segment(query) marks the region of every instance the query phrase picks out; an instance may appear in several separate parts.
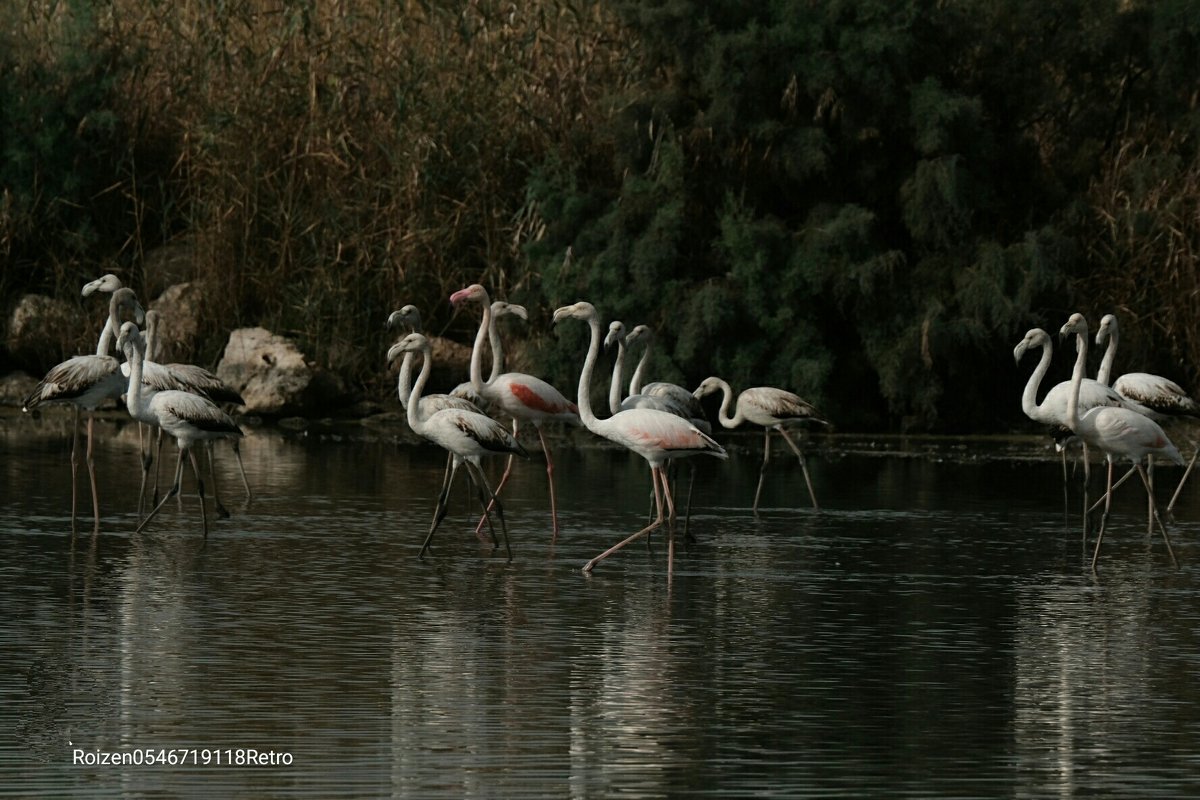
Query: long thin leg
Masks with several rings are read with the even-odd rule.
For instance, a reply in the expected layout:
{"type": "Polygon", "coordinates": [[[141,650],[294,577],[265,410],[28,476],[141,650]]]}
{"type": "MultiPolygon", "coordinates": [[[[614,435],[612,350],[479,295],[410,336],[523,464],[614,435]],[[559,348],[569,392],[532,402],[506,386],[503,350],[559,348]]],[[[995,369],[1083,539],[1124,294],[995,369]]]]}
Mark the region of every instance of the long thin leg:
{"type": "MultiPolygon", "coordinates": [[[[495,488],[493,495],[498,496],[508,480],[512,469],[515,454],[510,453],[500,480],[495,488]]],[[[476,535],[479,535],[487,518],[485,513],[479,520],[476,527],[476,535]]],[[[512,430],[514,438],[517,438],[519,429],[519,420],[514,416],[512,430]]],[[[558,532],[555,527],[555,534],[558,532]]],[[[490,505],[488,509],[490,512],[490,505]]]]}
{"type": "MultiPolygon", "coordinates": [[[[663,524],[663,510],[660,496],[657,503],[658,511],[656,519],[648,525],[615,545],[606,550],[586,563],[582,569],[583,573],[590,573],[594,567],[598,563],[637,539],[663,524]]],[[[659,486],[655,483],[655,490],[657,496],[659,486]]],[[[652,467],[652,475],[656,468],[652,467]]]]}
{"type": "Polygon", "coordinates": [[[138,428],[139,444],[142,472],[137,505],[137,513],[139,521],[144,513],[145,501],[145,494],[148,483],[149,470],[154,459],[154,454],[152,448],[153,435],[146,424],[138,422],[138,428]]]}
{"type": "Polygon", "coordinates": [[[1155,502],[1153,493],[1154,481],[1154,459],[1152,454],[1147,454],[1147,466],[1146,470],[1149,487],[1148,494],[1147,517],[1147,536],[1152,536],[1154,528],[1154,522],[1156,514],[1155,509],[1155,502]]]}
{"type": "Polygon", "coordinates": [[[560,529],[557,516],[556,495],[554,480],[554,466],[551,452],[545,440],[540,426],[535,426],[537,431],[539,440],[546,460],[546,471],[547,471],[552,520],[552,545],[556,540],[560,529]]]}
{"type": "Polygon", "coordinates": [[[1167,507],[1167,516],[1170,520],[1173,515],[1173,509],[1183,487],[1187,480],[1200,452],[1200,447],[1197,447],[1185,470],[1185,472],[1178,484],[1167,507]]]}
{"type": "MultiPolygon", "coordinates": [[[[468,473],[477,487],[481,506],[484,510],[484,514],[490,523],[490,509],[494,509],[499,519],[506,549],[508,560],[512,560],[512,554],[503,513],[502,506],[494,493],[488,485],[482,468],[472,462],[467,462],[468,473]]],[[[494,541],[494,528],[492,532],[494,541]]]]}
{"type": "Polygon", "coordinates": [[[98,533],[100,525],[100,515],[93,450],[94,442],[94,413],[89,411],[87,425],[87,439],[86,458],[92,495],[94,523],[93,533],[98,533]]]}
{"type": "Polygon", "coordinates": [[[199,502],[202,521],[202,525],[204,540],[206,542],[208,533],[207,518],[205,504],[205,486],[200,474],[196,456],[193,448],[187,448],[188,457],[196,480],[199,497],[199,502]]]}
{"type": "Polygon", "coordinates": [[[668,545],[668,580],[673,572],[674,538],[674,530],[676,518],[676,510],[665,470],[659,470],[659,479],[662,484],[662,493],[667,509],[668,545]]]}
{"type": "Polygon", "coordinates": [[[1155,502],[1151,483],[1148,476],[1139,463],[1136,466],[1146,488],[1150,499],[1151,510],[1155,521],[1157,523],[1165,541],[1173,566],[1178,567],[1178,562],[1172,548],[1169,537],[1158,513],[1157,506],[1155,502]]]}
{"type": "Polygon", "coordinates": [[[71,454],[70,459],[72,483],[71,506],[71,520],[72,534],[76,534],[77,526],[77,475],[78,461],[79,419],[80,411],[79,407],[73,405],[73,432],[71,454]]]}
{"type": "Polygon", "coordinates": [[[157,428],[154,465],[155,466],[153,490],[152,495],[152,503],[157,505],[159,501],[159,474],[160,476],[159,466],[161,463],[161,454],[163,439],[163,433],[161,428],[157,428]]]}
{"type": "Polygon", "coordinates": [[[686,542],[691,542],[695,540],[690,533],[690,512],[696,469],[695,462],[691,461],[688,466],[690,474],[687,499],[685,509],[685,519],[683,533],[686,542]]]}
{"type": "Polygon", "coordinates": [[[433,520],[429,531],[422,545],[418,558],[423,559],[430,546],[433,535],[445,516],[450,487],[459,464],[455,460],[446,479],[436,505],[433,520]]]}
{"type": "Polygon", "coordinates": [[[184,450],[181,448],[179,452],[174,482],[171,488],[157,504],[146,518],[142,520],[135,530],[135,533],[141,532],[158,513],[171,497],[179,493],[181,485],[183,468],[184,450]]]}
{"type": "Polygon", "coordinates": [[[763,460],[760,469],[760,476],[754,499],[752,511],[757,515],[758,511],[759,500],[763,485],[770,455],[770,428],[764,428],[764,443],[763,460]]]}
{"type": "MultiPolygon", "coordinates": [[[[1112,487],[1113,461],[1109,459],[1107,472],[1108,476],[1107,482],[1108,486],[1105,496],[1105,505],[1091,564],[1091,569],[1093,573],[1097,572],[1096,567],[1101,544],[1105,530],[1111,507],[1112,487]]],[[[1085,519],[1087,515],[1085,505],[1085,519]]]]}
{"type": "Polygon", "coordinates": [[[1085,544],[1090,526],[1090,517],[1089,512],[1090,506],[1089,501],[1090,467],[1090,455],[1087,443],[1082,441],[1082,454],[1084,475],[1083,490],[1083,537],[1085,544]]]}
{"type": "Polygon", "coordinates": [[[236,459],[246,495],[246,502],[249,503],[252,498],[252,493],[248,481],[240,452],[240,445],[238,439],[230,439],[233,452],[236,459]]]}
{"type": "Polygon", "coordinates": [[[213,489],[214,504],[217,513],[220,518],[227,518],[231,516],[220,500],[218,483],[215,468],[215,456],[214,443],[211,439],[206,441],[206,446],[208,457],[213,489]]]}
{"type": "Polygon", "coordinates": [[[797,446],[784,428],[780,425],[777,429],[794,452],[798,457],[814,509],[819,510],[819,506],[816,498],[811,479],[802,450],[797,446]]]}
{"type": "MultiPolygon", "coordinates": [[[[1115,492],[1124,482],[1135,474],[1136,474],[1136,468],[1131,466],[1125,474],[1112,485],[1111,491],[1115,492]]],[[[1105,501],[1105,497],[1100,497],[1090,506],[1089,513],[1093,512],[1105,501]]]]}
{"type": "Polygon", "coordinates": [[[1060,451],[1062,464],[1063,478],[1064,517],[1064,526],[1066,526],[1069,518],[1069,492],[1068,485],[1069,481],[1068,474],[1066,449],[1064,446],[1060,451]]]}

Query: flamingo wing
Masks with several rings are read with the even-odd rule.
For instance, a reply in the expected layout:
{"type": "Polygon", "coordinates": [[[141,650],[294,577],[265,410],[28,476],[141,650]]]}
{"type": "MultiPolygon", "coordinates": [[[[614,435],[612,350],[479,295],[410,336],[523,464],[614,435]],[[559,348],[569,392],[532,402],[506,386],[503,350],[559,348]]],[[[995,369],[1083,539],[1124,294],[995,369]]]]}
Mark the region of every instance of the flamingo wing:
{"type": "Polygon", "coordinates": [[[1121,396],[1141,405],[1162,416],[1200,416],[1200,405],[1178,384],[1162,376],[1146,373],[1126,373],[1114,382],[1113,389],[1121,396]]]}
{"type": "Polygon", "coordinates": [[[813,405],[791,392],[773,387],[755,387],[744,390],[738,398],[737,405],[747,419],[761,425],[770,425],[782,423],[807,421],[828,424],[813,405]]]}
{"type": "Polygon", "coordinates": [[[24,410],[29,411],[41,403],[74,402],[83,407],[94,407],[105,399],[118,396],[123,389],[123,382],[120,376],[119,362],[111,356],[84,355],[71,358],[52,367],[45,376],[23,402],[24,410]]]}

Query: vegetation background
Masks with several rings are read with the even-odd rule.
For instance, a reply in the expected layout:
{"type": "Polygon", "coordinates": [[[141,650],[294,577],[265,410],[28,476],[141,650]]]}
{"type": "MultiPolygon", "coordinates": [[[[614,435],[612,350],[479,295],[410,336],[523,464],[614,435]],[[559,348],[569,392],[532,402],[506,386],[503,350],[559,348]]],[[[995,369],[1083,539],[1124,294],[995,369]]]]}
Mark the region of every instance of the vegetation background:
{"type": "MultiPolygon", "coordinates": [[[[558,305],[588,298],[609,318],[654,325],[659,334],[653,376],[693,384],[713,373],[738,386],[769,384],[792,388],[816,403],[844,430],[994,431],[1020,426],[1019,391],[1033,364],[1012,365],[1011,349],[1030,326],[1055,330],[1072,310],[1120,315],[1124,336],[1117,371],[1145,368],[1200,387],[1200,4],[1190,0],[764,0],[409,0],[24,0],[0,5],[0,295],[6,313],[26,291],[76,299],[82,283],[111,270],[151,299],[163,286],[147,257],[167,246],[185,254],[180,276],[207,286],[202,334],[191,359],[214,366],[231,328],[258,324],[298,339],[303,350],[367,396],[386,396],[384,319],[393,308],[415,302],[433,330],[469,342],[475,316],[453,317],[445,298],[471,281],[531,309],[530,356],[545,377],[568,391],[577,378],[582,330],[551,331],[549,313],[558,305]]],[[[86,353],[96,332],[81,303],[81,324],[63,349],[86,353]]],[[[0,371],[25,364],[0,353],[0,371]]]]}

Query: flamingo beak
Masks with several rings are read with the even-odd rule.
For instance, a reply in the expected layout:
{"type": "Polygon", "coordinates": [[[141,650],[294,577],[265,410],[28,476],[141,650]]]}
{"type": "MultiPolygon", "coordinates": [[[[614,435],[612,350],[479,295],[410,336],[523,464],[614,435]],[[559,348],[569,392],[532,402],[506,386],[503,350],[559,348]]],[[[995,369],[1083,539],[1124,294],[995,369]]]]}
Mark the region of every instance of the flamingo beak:
{"type": "Polygon", "coordinates": [[[456,306],[460,303],[468,299],[469,299],[469,289],[461,289],[452,294],[449,299],[452,306],[456,306]]]}

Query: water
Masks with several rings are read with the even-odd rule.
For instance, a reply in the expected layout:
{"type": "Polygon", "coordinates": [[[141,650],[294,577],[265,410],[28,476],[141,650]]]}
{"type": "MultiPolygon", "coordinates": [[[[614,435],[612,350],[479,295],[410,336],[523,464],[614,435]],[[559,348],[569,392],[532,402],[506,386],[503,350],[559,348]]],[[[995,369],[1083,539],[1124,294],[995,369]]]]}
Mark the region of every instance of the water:
{"type": "Polygon", "coordinates": [[[1146,536],[1143,503],[1132,490],[1120,497],[1097,577],[1091,576],[1075,520],[1064,521],[1060,466],[1052,460],[1007,459],[1006,445],[848,442],[810,459],[822,511],[811,511],[796,462],[779,455],[757,519],[747,509],[758,476],[759,438],[737,438],[730,462],[700,461],[691,523],[699,542],[680,550],[668,581],[663,537],[619,553],[583,576],[582,563],[644,523],[649,483],[645,466],[626,454],[559,441],[556,467],[563,536],[551,545],[542,465],[518,463],[505,508],[516,558],[511,564],[476,539],[462,488],[426,562],[416,560],[441,477],[440,452],[397,442],[392,432],[351,427],[308,435],[255,432],[242,446],[255,497],[248,507],[227,450],[217,456],[230,519],[215,521],[203,547],[194,494],[169,504],[148,531],[135,535],[136,435],[133,426],[104,423],[97,451],[104,518],[101,535],[69,536],[68,440],[60,418],[0,417],[0,797],[694,797],[911,798],[1193,797],[1200,783],[1198,507],[1186,496],[1172,535],[1182,567],[1173,570],[1160,539],[1146,536]],[[76,765],[75,750],[130,759],[173,756],[184,765],[76,765]]]}

